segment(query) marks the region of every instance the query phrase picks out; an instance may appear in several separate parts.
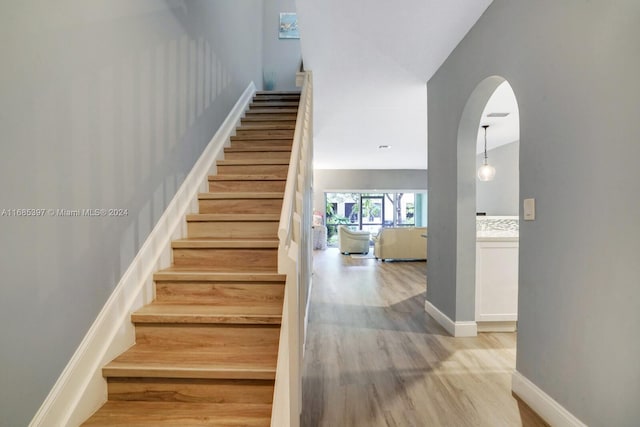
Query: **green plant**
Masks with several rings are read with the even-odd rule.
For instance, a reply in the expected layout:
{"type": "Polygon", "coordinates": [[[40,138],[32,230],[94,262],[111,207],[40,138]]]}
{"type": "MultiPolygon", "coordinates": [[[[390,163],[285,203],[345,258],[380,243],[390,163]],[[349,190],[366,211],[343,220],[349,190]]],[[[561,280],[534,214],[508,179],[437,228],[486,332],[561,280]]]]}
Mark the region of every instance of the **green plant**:
{"type": "Polygon", "coordinates": [[[326,222],[327,230],[327,238],[329,242],[333,236],[337,236],[337,227],[342,224],[350,224],[349,219],[345,217],[337,215],[327,216],[327,224],[326,222]]]}

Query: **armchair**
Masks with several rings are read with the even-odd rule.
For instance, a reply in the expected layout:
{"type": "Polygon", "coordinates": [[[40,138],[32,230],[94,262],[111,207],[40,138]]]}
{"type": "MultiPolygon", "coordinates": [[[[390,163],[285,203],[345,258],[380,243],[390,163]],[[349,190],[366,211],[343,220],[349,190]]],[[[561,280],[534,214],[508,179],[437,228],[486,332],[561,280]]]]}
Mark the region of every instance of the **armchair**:
{"type": "Polygon", "coordinates": [[[359,253],[367,254],[369,251],[369,245],[370,233],[367,231],[354,231],[350,230],[346,227],[342,225],[338,227],[339,245],[340,252],[344,254],[359,253]]]}

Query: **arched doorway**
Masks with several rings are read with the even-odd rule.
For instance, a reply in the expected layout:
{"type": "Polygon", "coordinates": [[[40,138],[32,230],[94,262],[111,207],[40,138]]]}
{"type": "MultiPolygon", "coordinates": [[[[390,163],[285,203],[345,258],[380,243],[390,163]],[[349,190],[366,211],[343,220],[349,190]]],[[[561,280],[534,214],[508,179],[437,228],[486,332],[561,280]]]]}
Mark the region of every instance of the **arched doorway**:
{"type": "MultiPolygon", "coordinates": [[[[482,125],[488,124],[492,132],[487,134],[496,137],[487,148],[495,148],[498,140],[503,143],[519,141],[519,113],[513,91],[504,78],[500,76],[491,76],[480,82],[468,99],[459,122],[457,141],[457,198],[458,202],[457,217],[457,252],[456,269],[457,283],[456,318],[475,319],[459,335],[475,335],[478,330],[509,330],[515,326],[514,313],[504,311],[511,301],[517,314],[517,231],[515,232],[515,252],[508,255],[509,268],[495,268],[500,259],[495,256],[499,251],[495,250],[487,252],[489,258],[479,264],[482,271],[478,271],[476,261],[479,244],[477,235],[478,185],[486,185],[480,188],[484,194],[491,185],[497,191],[502,191],[498,185],[498,179],[493,183],[480,182],[476,174],[478,167],[478,139],[483,140],[482,125]],[[514,104],[505,111],[487,111],[492,108],[491,98],[500,87],[500,92],[510,93],[514,104]],[[492,281],[498,285],[492,289],[476,287],[478,281],[481,286],[486,283],[487,268],[497,270],[503,275],[492,281]],[[499,117],[501,113],[508,113],[512,117],[507,121],[513,124],[515,118],[515,138],[513,128],[508,135],[505,116],[499,117]],[[513,282],[508,286],[515,287],[515,292],[504,298],[504,287],[508,281],[513,282]],[[486,117],[493,112],[492,117],[486,117]]],[[[482,209],[492,217],[511,217],[510,221],[517,225],[518,207],[517,182],[515,186],[516,195],[508,213],[502,206],[491,212],[486,212],[486,204],[482,209]]],[[[513,245],[484,245],[491,249],[500,249],[499,257],[506,253],[508,247],[513,245]]],[[[514,184],[508,180],[503,180],[506,167],[502,167],[501,186],[514,184]]],[[[517,181],[519,174],[516,166],[515,175],[517,181]]],[[[505,242],[504,238],[494,241],[505,242]]],[[[496,176],[500,176],[499,167],[496,176]]],[[[496,222],[509,222],[500,220],[496,222]]],[[[513,165],[509,165],[513,171],[513,165]]]]}

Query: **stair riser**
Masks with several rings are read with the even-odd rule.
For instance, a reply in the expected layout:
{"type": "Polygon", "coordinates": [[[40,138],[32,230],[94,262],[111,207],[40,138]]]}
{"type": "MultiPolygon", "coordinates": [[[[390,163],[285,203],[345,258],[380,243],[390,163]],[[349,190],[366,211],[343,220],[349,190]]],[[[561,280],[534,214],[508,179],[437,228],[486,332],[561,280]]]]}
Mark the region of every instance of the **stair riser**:
{"type": "Polygon", "coordinates": [[[262,269],[271,269],[277,267],[277,248],[271,249],[265,249],[205,248],[191,249],[173,248],[173,255],[174,265],[180,267],[206,267],[217,268],[224,267],[239,268],[262,269]]]}
{"type": "Polygon", "coordinates": [[[225,181],[222,180],[218,181],[209,181],[209,192],[245,192],[249,191],[258,192],[283,192],[285,188],[286,183],[284,180],[264,181],[225,181]]]}
{"type": "Polygon", "coordinates": [[[266,380],[261,381],[243,380],[200,380],[141,378],[108,378],[108,396],[111,401],[144,401],[167,402],[235,403],[272,403],[274,386],[274,381],[266,380]]]}
{"type": "Polygon", "coordinates": [[[239,140],[231,142],[231,148],[259,148],[268,149],[273,147],[284,148],[291,150],[293,142],[292,140],[239,140]]]}
{"type": "Polygon", "coordinates": [[[217,168],[218,175],[274,175],[282,178],[286,178],[289,169],[289,165],[218,165],[217,168]]]}
{"type": "Polygon", "coordinates": [[[238,152],[225,152],[224,157],[227,160],[257,160],[272,159],[289,160],[291,155],[291,151],[269,151],[265,150],[265,151],[238,152]]]}
{"type": "Polygon", "coordinates": [[[281,211],[283,199],[232,199],[230,200],[199,200],[199,213],[227,213],[231,214],[235,213],[240,214],[247,213],[245,214],[274,213],[279,214],[281,211]]]}
{"type": "Polygon", "coordinates": [[[204,238],[208,237],[215,238],[277,238],[278,222],[274,221],[254,222],[234,222],[228,221],[222,222],[210,221],[208,222],[202,221],[187,222],[188,238],[204,238]]]}
{"type": "Polygon", "coordinates": [[[258,136],[263,137],[267,139],[272,136],[285,136],[293,139],[294,130],[290,129],[255,129],[237,128],[235,136],[258,136]]]}
{"type": "Polygon", "coordinates": [[[208,304],[217,306],[230,305],[248,305],[253,304],[272,307],[282,307],[284,294],[284,284],[277,284],[256,282],[238,283],[219,283],[197,282],[156,282],[156,301],[165,304],[208,304]]]}
{"type": "Polygon", "coordinates": [[[151,345],[155,347],[178,348],[194,352],[211,350],[237,352],[250,354],[254,352],[262,356],[276,355],[279,341],[280,327],[271,325],[223,325],[215,324],[211,325],[189,324],[151,324],[137,323],[135,328],[136,338],[136,345],[151,345]]]}
{"type": "Polygon", "coordinates": [[[250,141],[248,142],[261,141],[270,141],[277,145],[288,145],[292,143],[293,139],[293,135],[265,135],[254,133],[254,134],[235,136],[231,136],[230,139],[231,143],[238,142],[243,142],[250,141]]]}

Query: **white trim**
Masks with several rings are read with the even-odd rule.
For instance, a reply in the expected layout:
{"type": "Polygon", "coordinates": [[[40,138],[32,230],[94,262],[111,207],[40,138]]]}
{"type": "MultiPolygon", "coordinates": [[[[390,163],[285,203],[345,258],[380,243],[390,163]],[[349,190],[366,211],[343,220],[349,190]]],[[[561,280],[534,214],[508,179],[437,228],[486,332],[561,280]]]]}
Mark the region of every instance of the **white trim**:
{"type": "Polygon", "coordinates": [[[504,314],[500,313],[494,314],[480,314],[475,317],[477,322],[483,321],[481,322],[510,322],[515,323],[517,320],[517,313],[508,313],[504,314]]]}
{"type": "Polygon", "coordinates": [[[302,348],[303,360],[306,352],[306,345],[307,331],[309,316],[311,298],[311,294],[313,285],[313,273],[309,280],[309,284],[307,294],[307,300],[305,309],[304,320],[303,318],[304,325],[304,329],[302,348]]]}
{"type": "Polygon", "coordinates": [[[517,321],[481,321],[476,321],[477,325],[477,332],[515,332],[517,329],[517,321]]]}
{"type": "Polygon", "coordinates": [[[454,337],[473,337],[477,336],[477,325],[475,321],[470,321],[460,322],[456,321],[455,324],[455,328],[454,337]]]}
{"type": "Polygon", "coordinates": [[[452,320],[429,301],[425,301],[425,311],[451,335],[455,337],[473,337],[477,336],[477,325],[475,321],[463,321],[455,322],[452,320]]]}
{"type": "Polygon", "coordinates": [[[586,425],[562,406],[556,401],[537,386],[517,371],[514,371],[512,378],[512,391],[535,412],[548,423],[555,427],[586,427],[586,425]]]}
{"type": "Polygon", "coordinates": [[[255,84],[251,82],[238,100],[189,173],[119,282],[84,338],[29,425],[34,426],[78,426],[107,400],[106,382],[101,374],[102,366],[134,343],[134,328],[130,321],[130,313],[154,299],[153,273],[171,264],[171,241],[185,235],[184,215],[197,209],[197,193],[207,187],[208,175],[215,166],[215,160],[223,154],[223,149],[256,91],[255,84]]]}

